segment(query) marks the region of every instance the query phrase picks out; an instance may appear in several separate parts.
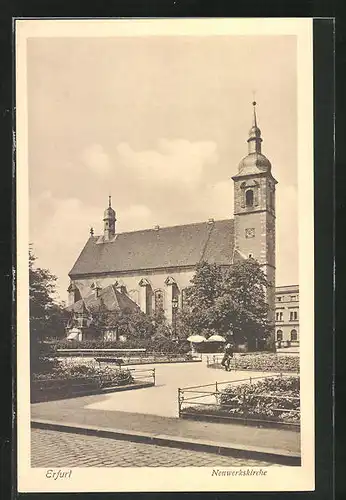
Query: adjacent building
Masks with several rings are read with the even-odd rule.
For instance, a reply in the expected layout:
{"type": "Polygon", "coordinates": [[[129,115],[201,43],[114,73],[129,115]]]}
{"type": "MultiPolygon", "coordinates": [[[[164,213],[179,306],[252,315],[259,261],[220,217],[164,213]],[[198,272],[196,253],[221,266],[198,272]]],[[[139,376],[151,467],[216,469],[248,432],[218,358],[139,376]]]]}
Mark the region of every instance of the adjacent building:
{"type": "Polygon", "coordinates": [[[275,335],[276,345],[284,347],[287,346],[299,346],[299,285],[288,285],[284,286],[276,287],[275,312],[275,335]]]}

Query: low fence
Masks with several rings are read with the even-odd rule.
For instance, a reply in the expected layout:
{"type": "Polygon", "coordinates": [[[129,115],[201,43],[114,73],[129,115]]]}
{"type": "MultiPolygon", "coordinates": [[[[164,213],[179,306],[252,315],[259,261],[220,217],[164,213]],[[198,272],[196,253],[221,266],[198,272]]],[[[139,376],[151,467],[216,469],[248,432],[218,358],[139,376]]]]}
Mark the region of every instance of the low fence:
{"type": "Polygon", "coordinates": [[[146,387],[154,386],[156,382],[156,377],[155,368],[150,369],[129,369],[120,371],[124,374],[123,380],[119,380],[116,375],[112,376],[111,374],[65,379],[50,378],[39,380],[35,380],[31,382],[31,401],[32,403],[62,399],[101,393],[106,392],[113,392],[146,387]],[[129,372],[130,376],[126,377],[126,372],[129,372]]]}
{"type": "MultiPolygon", "coordinates": [[[[250,377],[229,381],[217,382],[210,384],[181,388],[178,389],[178,414],[180,418],[189,418],[201,420],[214,420],[232,423],[236,422],[241,423],[259,425],[277,425],[291,428],[298,431],[300,427],[300,408],[296,409],[288,409],[277,407],[271,404],[270,411],[277,415],[285,413],[290,415],[297,421],[293,422],[289,422],[276,418],[256,418],[251,413],[246,411],[247,407],[247,399],[246,388],[241,396],[234,404],[224,404],[221,400],[223,390],[226,386],[246,384],[251,384],[255,381],[276,378],[272,374],[267,376],[250,377]],[[230,411],[241,409],[242,413],[237,415],[230,413],[230,411]]],[[[291,396],[277,396],[269,394],[255,394],[251,393],[251,398],[267,399],[272,402],[276,400],[280,403],[284,397],[287,401],[296,401],[299,406],[300,398],[291,396]]],[[[280,373],[277,378],[288,377],[289,375],[280,373]]]]}
{"type": "Polygon", "coordinates": [[[142,382],[140,383],[147,382],[151,382],[154,386],[156,382],[156,372],[155,368],[149,369],[139,369],[129,368],[128,370],[130,371],[133,378],[135,382],[142,382]]]}

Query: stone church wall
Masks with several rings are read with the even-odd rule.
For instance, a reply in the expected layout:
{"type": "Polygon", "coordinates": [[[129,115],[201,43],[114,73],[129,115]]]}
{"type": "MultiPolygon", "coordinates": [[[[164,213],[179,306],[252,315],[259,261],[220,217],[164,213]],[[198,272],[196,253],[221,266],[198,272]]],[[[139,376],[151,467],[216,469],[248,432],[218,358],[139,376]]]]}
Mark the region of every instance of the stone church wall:
{"type": "Polygon", "coordinates": [[[183,269],[175,269],[171,272],[168,270],[154,270],[143,272],[124,274],[116,274],[101,276],[89,276],[85,278],[80,278],[73,281],[80,291],[82,299],[93,293],[91,286],[95,281],[102,289],[110,285],[116,283],[120,286],[124,286],[128,295],[138,304],[143,312],[151,312],[147,310],[148,303],[152,303],[152,310],[155,306],[155,292],[160,290],[162,291],[163,307],[166,318],[170,323],[172,320],[172,299],[176,297],[179,310],[182,306],[182,290],[190,285],[190,282],[195,273],[194,269],[185,270],[183,269]],[[172,278],[176,283],[172,285],[166,283],[167,278],[172,278]],[[147,280],[148,286],[140,286],[141,280],[147,280]],[[147,300],[151,297],[151,301],[147,300]]]}

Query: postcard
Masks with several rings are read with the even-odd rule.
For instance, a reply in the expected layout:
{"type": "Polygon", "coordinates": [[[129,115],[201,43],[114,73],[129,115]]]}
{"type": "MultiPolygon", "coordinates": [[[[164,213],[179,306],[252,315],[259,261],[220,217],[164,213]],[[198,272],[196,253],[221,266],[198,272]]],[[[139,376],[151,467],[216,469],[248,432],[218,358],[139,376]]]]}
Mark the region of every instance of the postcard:
{"type": "Polygon", "coordinates": [[[314,329],[313,90],[312,19],[19,19],[15,20],[16,94],[17,313],[17,378],[18,492],[313,491],[314,487],[314,329]]]}

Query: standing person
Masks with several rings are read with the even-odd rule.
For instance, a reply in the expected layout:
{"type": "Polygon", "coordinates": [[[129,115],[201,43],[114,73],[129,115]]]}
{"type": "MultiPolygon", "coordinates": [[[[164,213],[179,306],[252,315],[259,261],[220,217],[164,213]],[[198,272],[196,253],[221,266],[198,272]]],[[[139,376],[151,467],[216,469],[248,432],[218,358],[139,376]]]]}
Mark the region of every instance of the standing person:
{"type": "Polygon", "coordinates": [[[229,343],[225,346],[224,356],[222,360],[221,365],[224,366],[226,371],[229,371],[230,369],[230,363],[231,359],[233,356],[233,349],[231,344],[229,343]]]}

